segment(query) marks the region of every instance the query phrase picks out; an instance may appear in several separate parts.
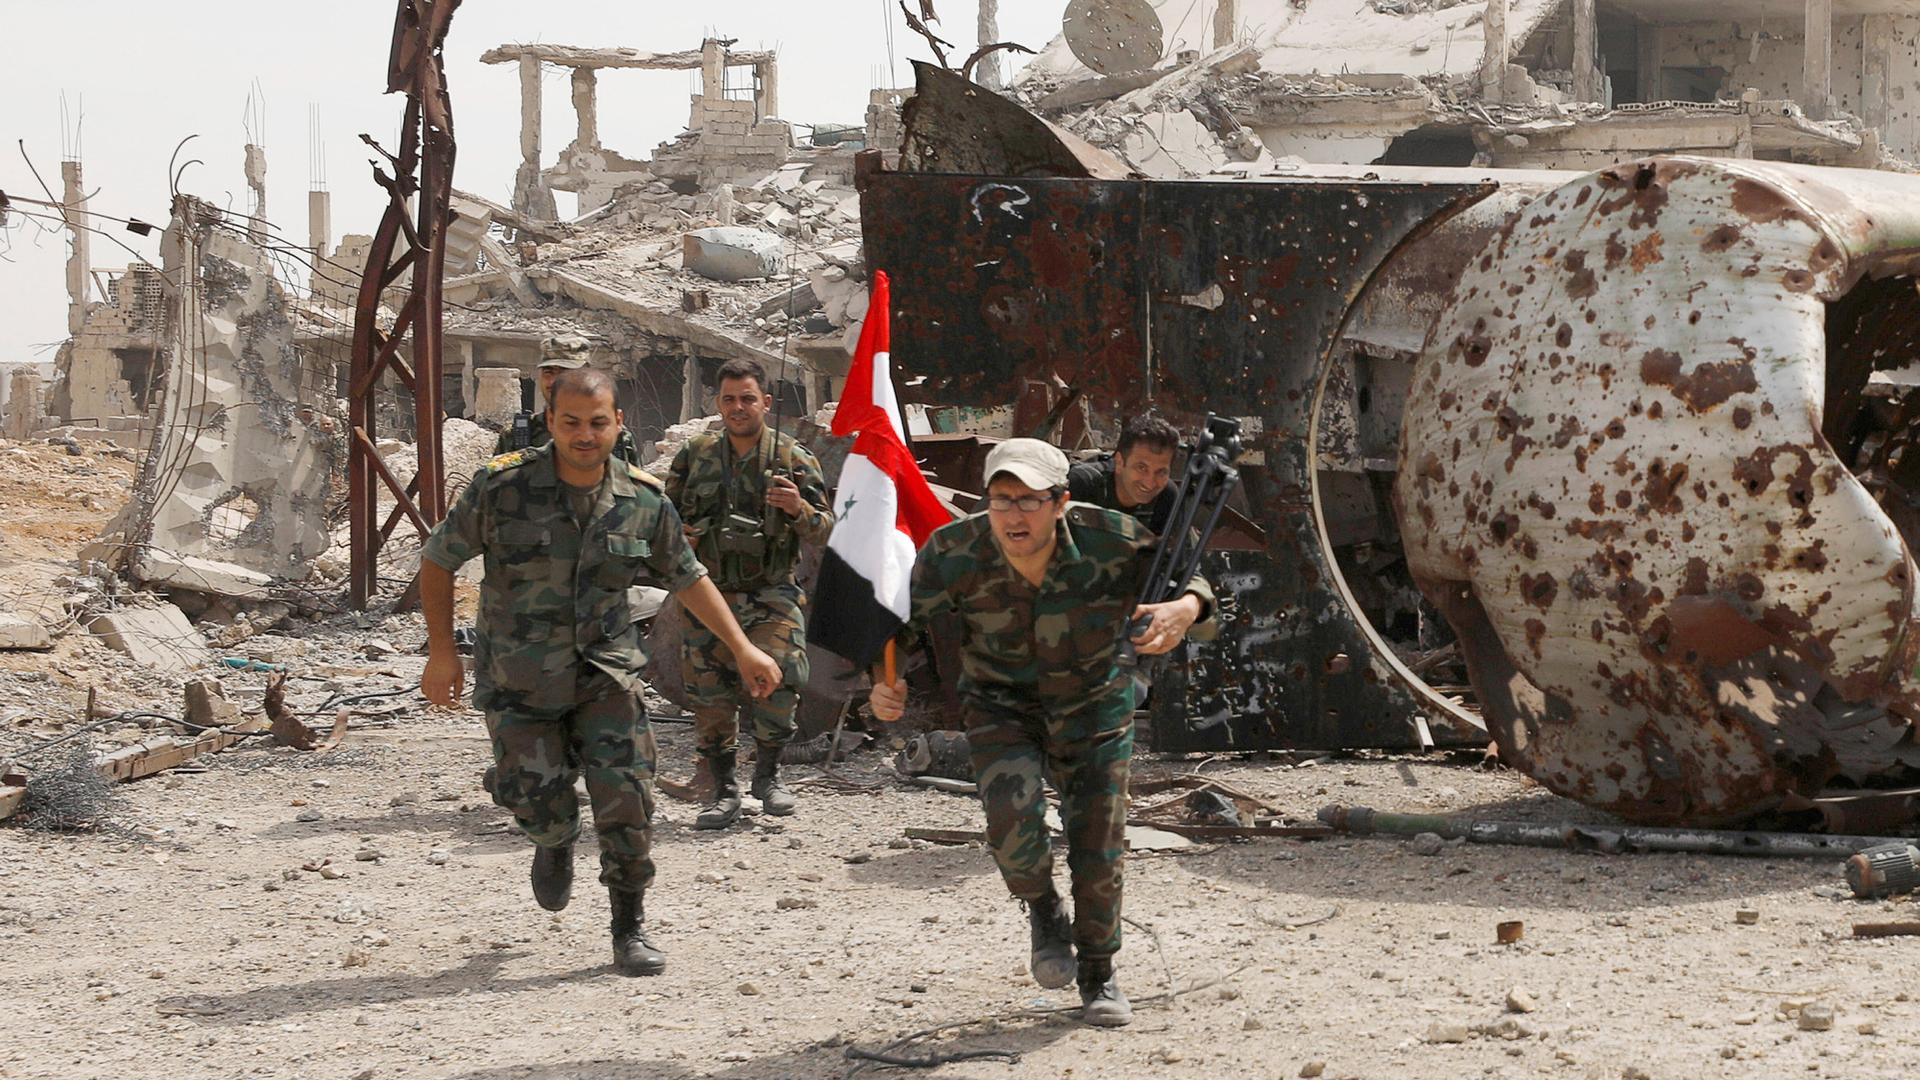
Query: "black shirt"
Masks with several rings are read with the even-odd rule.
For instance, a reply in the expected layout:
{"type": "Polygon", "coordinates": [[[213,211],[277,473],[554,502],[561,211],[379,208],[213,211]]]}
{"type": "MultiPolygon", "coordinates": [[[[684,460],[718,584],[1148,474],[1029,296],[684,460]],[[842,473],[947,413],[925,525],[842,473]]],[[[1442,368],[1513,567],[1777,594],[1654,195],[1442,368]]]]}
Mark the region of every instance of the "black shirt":
{"type": "Polygon", "coordinates": [[[1068,476],[1069,495],[1071,499],[1129,514],[1157,536],[1164,532],[1175,500],[1175,485],[1170,482],[1150,504],[1133,507],[1122,506],[1117,494],[1114,460],[1110,456],[1098,461],[1079,464],[1071,467],[1068,476]]]}

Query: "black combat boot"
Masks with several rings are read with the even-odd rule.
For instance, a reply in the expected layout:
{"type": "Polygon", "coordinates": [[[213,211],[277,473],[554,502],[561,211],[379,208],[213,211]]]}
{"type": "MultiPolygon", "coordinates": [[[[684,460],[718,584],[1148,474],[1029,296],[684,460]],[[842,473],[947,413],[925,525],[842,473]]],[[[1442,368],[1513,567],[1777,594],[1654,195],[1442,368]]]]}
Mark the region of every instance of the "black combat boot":
{"type": "Polygon", "coordinates": [[[693,828],[704,830],[724,829],[737,822],[741,814],[741,796],[736,773],[736,755],[733,750],[706,756],[716,785],[715,801],[698,814],[693,828]]]}
{"type": "Polygon", "coordinates": [[[620,973],[629,976],[656,975],[665,971],[666,956],[651,944],[644,927],[643,893],[610,889],[612,946],[615,966],[620,973]]]}
{"type": "Polygon", "coordinates": [[[1127,1026],[1132,1017],[1131,1005],[1117,984],[1110,957],[1082,957],[1078,961],[1078,983],[1083,1006],[1081,1020],[1091,1026],[1114,1027],[1127,1026]]]}
{"type": "Polygon", "coordinates": [[[551,911],[561,911],[568,905],[573,879],[573,845],[570,843],[552,847],[536,846],[531,873],[532,890],[536,900],[542,908],[551,911]]]}
{"type": "Polygon", "coordinates": [[[1066,986],[1075,979],[1075,959],[1071,936],[1071,923],[1057,893],[1051,891],[1039,900],[1021,901],[1027,909],[1031,939],[1030,970],[1036,982],[1044,988],[1057,989],[1066,986]]]}
{"type": "Polygon", "coordinates": [[[763,809],[767,814],[775,816],[788,816],[795,812],[795,801],[791,792],[780,783],[778,775],[782,745],[758,742],[754,774],[750,790],[751,794],[762,803],[763,809]]]}

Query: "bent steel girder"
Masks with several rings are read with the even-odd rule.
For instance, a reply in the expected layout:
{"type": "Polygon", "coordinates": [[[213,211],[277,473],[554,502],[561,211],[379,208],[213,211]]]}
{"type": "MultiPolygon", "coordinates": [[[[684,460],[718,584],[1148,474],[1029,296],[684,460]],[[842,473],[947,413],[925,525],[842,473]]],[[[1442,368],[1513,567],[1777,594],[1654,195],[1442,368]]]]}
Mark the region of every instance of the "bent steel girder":
{"type": "Polygon", "coordinates": [[[447,511],[442,457],[441,292],[455,150],[452,111],[445,84],[443,50],[447,27],[461,0],[399,0],[391,49],[387,91],[407,94],[399,148],[389,159],[393,173],[375,167],[375,179],[389,195],[388,205],[374,236],[357,299],[348,397],[350,430],[348,467],[350,548],[349,592],[353,607],[363,610],[378,587],[378,553],[404,515],[423,539],[447,511]],[[388,373],[412,394],[418,464],[413,480],[403,488],[389,472],[376,450],[377,396],[388,373]],[[380,309],[389,289],[411,272],[392,326],[380,326],[380,309]],[[384,486],[395,501],[384,523],[379,520],[379,488],[384,486]],[[400,349],[410,341],[411,366],[399,357],[400,349]]]}
{"type": "MultiPolygon", "coordinates": [[[[1420,358],[1404,420],[1394,503],[1413,576],[1457,631],[1488,726],[1506,760],[1557,792],[1641,823],[1732,823],[1818,791],[1837,774],[1860,780],[1913,764],[1914,668],[1920,645],[1910,541],[1823,434],[1829,309],[1864,280],[1910,275],[1920,242],[1920,178],[1886,173],[1674,156],[1608,168],[1544,194],[1512,219],[1462,275],[1420,358]]],[[[1920,319],[1912,284],[1888,294],[1881,321],[1920,319]]],[[[1856,379],[1915,358],[1885,354],[1855,368],[1856,379]]],[[[1901,507],[1908,498],[1896,477],[1875,486],[1901,507]]]]}

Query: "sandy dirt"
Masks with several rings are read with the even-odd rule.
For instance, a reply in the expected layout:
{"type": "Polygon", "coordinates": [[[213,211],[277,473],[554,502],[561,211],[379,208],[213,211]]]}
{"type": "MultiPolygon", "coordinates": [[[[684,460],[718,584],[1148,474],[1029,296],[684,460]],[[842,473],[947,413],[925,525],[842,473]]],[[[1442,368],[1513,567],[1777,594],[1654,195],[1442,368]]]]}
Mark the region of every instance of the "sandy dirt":
{"type": "MultiPolygon", "coordinates": [[[[760,817],[719,836],[691,831],[692,807],[666,800],[656,839],[659,879],[647,902],[651,929],[671,964],[660,978],[623,978],[609,967],[605,893],[584,873],[569,909],[553,916],[534,907],[525,882],[529,849],[477,786],[487,755],[477,717],[419,714],[357,735],[330,756],[262,748],[227,751],[205,768],[128,785],[124,821],[140,835],[59,835],[0,829],[0,944],[13,1003],[0,1020],[0,1075],[48,1077],[175,1075],[323,1077],[835,1077],[849,1075],[848,1046],[875,1049],[917,1030],[973,1019],[1001,1019],[917,1043],[909,1052],[1000,1049],[1020,1060],[949,1063],[935,1076],[1297,1076],[1318,1060],[1329,1077],[1908,1075],[1920,1019],[1912,940],[1853,941],[1851,921],[1900,917],[1910,905],[1834,899],[1835,864],[1463,846],[1422,857],[1401,839],[1262,840],[1130,859],[1127,912],[1154,935],[1129,926],[1121,982],[1139,1004],[1132,1027],[1110,1032],[1021,1011],[1071,1004],[1067,992],[1042,992],[1024,975],[1025,925],[981,848],[904,844],[902,826],[978,828],[972,799],[891,785],[868,794],[803,783],[801,813],[782,822],[760,817]],[[1804,1032],[1788,1014],[1808,1000],[1836,1010],[1832,1030],[1804,1032]],[[1496,922],[1525,920],[1521,944],[1493,945],[1496,922]],[[1506,1008],[1515,989],[1535,1003],[1529,1014],[1506,1008]],[[1736,924],[1739,907],[1758,910],[1756,925],[1736,924]],[[1171,1001],[1151,996],[1199,984],[1171,1001]]],[[[1540,819],[1588,815],[1505,774],[1411,760],[1328,760],[1307,768],[1218,762],[1206,771],[1306,815],[1326,801],[1540,819]]],[[[685,769],[687,728],[661,724],[668,765],[685,769]]],[[[880,776],[879,753],[866,751],[855,771],[880,776]]],[[[1142,765],[1148,774],[1192,767],[1185,762],[1142,765]]]]}
{"type": "MultiPolygon", "coordinates": [[[[858,753],[842,775],[874,787],[856,788],[794,766],[800,814],[711,834],[689,829],[695,807],[663,798],[648,923],[670,966],[659,978],[623,978],[610,968],[606,897],[585,857],[571,907],[554,916],[535,907],[526,882],[530,849],[478,786],[488,753],[478,714],[432,711],[410,693],[370,707],[339,750],[311,755],[250,742],[185,769],[123,786],[106,830],[68,835],[0,824],[0,947],[6,990],[0,1016],[0,1077],[636,1078],[927,1075],[942,1077],[1907,1077],[1920,1033],[1920,940],[1854,940],[1852,923],[1913,917],[1910,902],[1848,900],[1836,861],[1739,859],[1448,845],[1427,856],[1403,838],[1266,839],[1130,856],[1121,983],[1137,1003],[1131,1028],[1093,1031],[1072,1020],[1073,991],[1042,992],[1025,974],[1026,926],[982,848],[907,841],[904,827],[979,829],[975,800],[911,787],[891,777],[888,740],[858,753]],[[901,1054],[1001,1052],[1018,1060],[966,1060],[904,1073],[847,1057],[937,1027],[901,1054]],[[1494,945],[1496,923],[1523,920],[1519,944],[1494,945]],[[1829,1030],[1803,1030],[1799,1015],[1830,1010],[1829,1030]]],[[[1168,761],[1140,758],[1137,778],[1202,770],[1307,819],[1328,802],[1537,821],[1601,819],[1506,772],[1477,769],[1460,758],[1168,761]]],[[[0,476],[3,568],[51,594],[68,555],[117,509],[124,462],[17,443],[41,483],[0,476]]],[[[71,728],[91,686],[111,709],[147,707],[178,715],[180,678],[145,670],[72,631],[49,652],[0,654],[0,750],[71,728]]],[[[420,669],[418,617],[335,616],[248,638],[233,650],[290,664],[297,710],[339,693],[411,688],[420,669]]],[[[660,722],[664,771],[684,778],[692,760],[689,728],[660,722]]],[[[257,710],[263,675],[221,670],[228,697],[257,710]]],[[[102,732],[101,749],[144,736],[136,729],[102,732]]]]}

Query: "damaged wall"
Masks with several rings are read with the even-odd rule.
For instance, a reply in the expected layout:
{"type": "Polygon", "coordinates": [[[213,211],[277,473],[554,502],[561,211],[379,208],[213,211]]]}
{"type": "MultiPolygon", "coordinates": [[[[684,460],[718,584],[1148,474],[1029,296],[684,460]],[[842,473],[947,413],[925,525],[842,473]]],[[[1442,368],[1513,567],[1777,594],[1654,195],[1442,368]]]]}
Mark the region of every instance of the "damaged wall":
{"type": "Polygon", "coordinates": [[[142,545],[133,565],[138,577],[180,588],[247,597],[259,596],[272,579],[300,579],[330,544],[325,517],[329,479],[343,446],[337,421],[326,412],[334,383],[334,372],[310,370],[293,340],[295,330],[287,293],[273,277],[271,261],[209,203],[181,196],[163,241],[166,272],[185,284],[172,298],[169,322],[171,353],[155,437],[135,499],[132,532],[142,545]]]}

